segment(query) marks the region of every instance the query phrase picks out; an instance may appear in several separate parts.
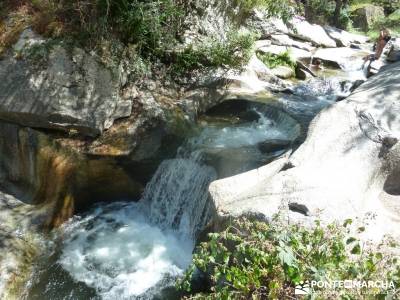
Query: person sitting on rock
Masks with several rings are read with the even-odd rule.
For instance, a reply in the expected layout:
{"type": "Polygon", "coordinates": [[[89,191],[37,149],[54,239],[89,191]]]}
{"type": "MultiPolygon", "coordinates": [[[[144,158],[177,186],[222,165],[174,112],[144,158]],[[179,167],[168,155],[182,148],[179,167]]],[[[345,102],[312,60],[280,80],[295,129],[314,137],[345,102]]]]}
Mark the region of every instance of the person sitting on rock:
{"type": "Polygon", "coordinates": [[[380,58],[386,45],[389,41],[391,38],[389,31],[385,28],[382,28],[380,32],[379,36],[374,46],[374,51],[376,52],[372,54],[365,57],[364,60],[365,61],[363,66],[364,68],[365,63],[369,61],[371,62],[380,58]]]}

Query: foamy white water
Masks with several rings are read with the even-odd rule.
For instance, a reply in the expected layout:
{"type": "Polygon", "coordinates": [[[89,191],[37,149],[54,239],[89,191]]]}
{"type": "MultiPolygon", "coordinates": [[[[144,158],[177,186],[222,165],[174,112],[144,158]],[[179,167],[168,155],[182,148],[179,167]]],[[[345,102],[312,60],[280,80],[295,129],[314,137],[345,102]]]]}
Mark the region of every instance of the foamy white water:
{"type": "Polygon", "coordinates": [[[64,245],[59,262],[64,269],[68,271],[74,280],[83,282],[88,286],[94,288],[103,299],[132,299],[145,293],[160,282],[164,281],[161,287],[173,284],[176,278],[190,265],[195,235],[204,227],[210,216],[207,191],[209,183],[216,178],[215,172],[211,167],[203,166],[191,160],[185,159],[173,159],[164,161],[159,167],[152,179],[147,186],[142,200],[138,203],[121,202],[108,205],[104,204],[99,206],[83,218],[75,218],[65,228],[65,236],[64,245]]]}
{"type": "Polygon", "coordinates": [[[218,176],[212,167],[202,165],[192,159],[177,158],[163,161],[147,186],[142,199],[144,205],[146,205],[152,222],[165,229],[174,229],[182,235],[192,238],[196,238],[197,234],[203,229],[211,217],[211,213],[208,198],[208,187],[211,181],[215,180],[218,176]]]}
{"type": "Polygon", "coordinates": [[[223,128],[211,127],[205,127],[200,136],[190,140],[189,142],[191,149],[201,149],[205,147],[210,148],[237,148],[255,145],[264,141],[274,139],[283,139],[290,140],[295,138],[298,133],[294,120],[290,119],[287,115],[276,113],[274,118],[270,118],[263,113],[253,110],[259,115],[259,119],[255,122],[244,124],[227,126],[223,128]]]}
{"type": "Polygon", "coordinates": [[[175,278],[183,273],[190,263],[193,246],[192,239],[173,231],[162,231],[159,227],[152,225],[141,205],[134,203],[117,203],[110,205],[103,205],[98,207],[86,217],[74,220],[65,226],[65,244],[59,262],[64,269],[68,271],[75,280],[83,282],[88,286],[94,288],[103,299],[129,299],[142,294],[155,285],[165,277],[175,278]]]}

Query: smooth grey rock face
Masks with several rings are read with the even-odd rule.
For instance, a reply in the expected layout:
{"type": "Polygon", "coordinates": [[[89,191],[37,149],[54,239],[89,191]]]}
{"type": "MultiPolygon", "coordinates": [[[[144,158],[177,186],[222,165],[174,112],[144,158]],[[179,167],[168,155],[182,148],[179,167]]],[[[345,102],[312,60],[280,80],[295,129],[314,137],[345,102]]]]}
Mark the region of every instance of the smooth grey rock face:
{"type": "Polygon", "coordinates": [[[358,49],[354,49],[346,47],[341,47],[339,48],[329,48],[319,49],[315,52],[314,57],[321,60],[326,66],[337,68],[341,68],[341,66],[345,66],[348,62],[362,58],[369,54],[369,52],[362,50],[358,49]]]}
{"type": "Polygon", "coordinates": [[[314,46],[331,47],[336,47],[336,42],[328,36],[328,35],[325,31],[322,26],[314,24],[310,24],[310,23],[304,20],[297,18],[293,18],[290,22],[290,28],[289,35],[302,40],[311,42],[314,46]]]}
{"type": "Polygon", "coordinates": [[[368,41],[368,37],[356,34],[353,34],[343,30],[329,26],[324,26],[324,28],[327,33],[332,39],[336,41],[338,47],[348,47],[352,44],[363,44],[367,42],[368,41]]]}
{"type": "MultiPolygon", "coordinates": [[[[45,64],[35,66],[34,58],[24,59],[16,59],[10,55],[0,62],[0,119],[25,126],[64,130],[75,130],[84,135],[95,136],[111,126],[115,119],[129,116],[131,112],[132,100],[124,100],[119,97],[119,83],[117,78],[91,55],[78,48],[68,50],[60,44],[53,47],[32,41],[41,38],[32,34],[27,38],[26,32],[14,48],[27,57],[34,51],[43,51],[48,54],[45,64]]],[[[35,63],[43,63],[39,61],[35,63]]]]}
{"type": "Polygon", "coordinates": [[[287,35],[281,34],[275,34],[271,35],[271,40],[272,44],[280,46],[286,46],[298,48],[302,50],[309,51],[313,51],[315,48],[310,43],[297,41],[291,38],[287,35]]]}
{"type": "Polygon", "coordinates": [[[261,38],[269,38],[273,34],[281,33],[284,34],[290,33],[288,28],[281,19],[277,18],[269,18],[266,12],[262,10],[257,9],[254,10],[252,15],[249,19],[247,25],[257,31],[261,34],[261,38]]]}
{"type": "Polygon", "coordinates": [[[283,79],[287,79],[292,77],[295,75],[294,70],[289,67],[285,66],[278,66],[278,67],[271,69],[272,73],[276,76],[283,79]]]}
{"type": "Polygon", "coordinates": [[[277,212],[282,210],[286,212],[291,222],[302,222],[306,223],[318,218],[325,222],[340,221],[349,218],[361,220],[367,215],[373,216],[364,238],[379,240],[386,234],[399,237],[400,203],[399,173],[400,167],[400,145],[397,141],[400,137],[400,63],[385,66],[380,73],[371,78],[357,89],[350,97],[325,109],[315,118],[310,126],[307,139],[291,157],[284,157],[259,169],[211,183],[209,190],[219,217],[255,214],[270,218],[277,212]],[[294,209],[300,206],[306,208],[307,213],[301,213],[294,209]]]}
{"type": "Polygon", "coordinates": [[[284,46],[274,45],[270,45],[272,46],[263,46],[257,49],[257,51],[264,53],[269,53],[278,55],[283,53],[287,51],[292,58],[292,59],[297,60],[304,60],[309,59],[313,56],[312,52],[302,49],[296,47],[284,46]]]}

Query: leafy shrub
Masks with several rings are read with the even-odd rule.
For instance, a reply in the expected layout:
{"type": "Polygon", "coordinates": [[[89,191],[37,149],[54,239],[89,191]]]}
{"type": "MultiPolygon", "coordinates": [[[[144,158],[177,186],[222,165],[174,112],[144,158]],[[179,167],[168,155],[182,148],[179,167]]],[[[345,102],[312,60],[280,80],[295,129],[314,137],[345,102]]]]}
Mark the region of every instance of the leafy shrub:
{"type": "Polygon", "coordinates": [[[384,9],[386,14],[390,14],[394,12],[395,10],[400,9],[400,0],[373,0],[373,3],[382,6],[384,9]]]}
{"type": "Polygon", "coordinates": [[[0,56],[5,53],[6,50],[12,45],[16,43],[18,39],[21,32],[25,29],[27,25],[29,20],[26,16],[26,11],[24,8],[16,9],[11,12],[8,11],[6,3],[1,3],[0,6],[0,56]]]}
{"type": "MultiPolygon", "coordinates": [[[[349,237],[351,220],[347,220],[343,225],[332,224],[324,228],[317,221],[314,229],[308,229],[298,225],[288,225],[277,218],[269,224],[245,219],[234,220],[222,233],[210,233],[208,242],[204,242],[196,249],[193,259],[193,265],[186,273],[186,277],[177,284],[179,288],[190,293],[193,286],[193,278],[196,269],[201,271],[210,284],[210,288],[206,291],[194,294],[190,298],[211,299],[294,299],[294,290],[295,286],[307,281],[313,281],[355,280],[366,281],[371,280],[392,281],[398,293],[400,285],[400,265],[395,257],[366,249],[359,240],[349,237]]],[[[393,291],[384,289],[370,290],[361,287],[356,289],[341,289],[323,290],[324,295],[323,299],[377,299],[375,294],[369,298],[362,293],[372,292],[385,294],[393,291]]],[[[314,287],[309,299],[316,299],[318,288],[314,287]]],[[[357,230],[363,231],[362,227],[357,230]]]]}
{"type": "MultiPolygon", "coordinates": [[[[378,38],[380,30],[383,28],[387,28],[390,31],[391,35],[395,36],[400,34],[400,10],[398,10],[386,17],[381,18],[375,21],[367,32],[360,32],[353,28],[350,23],[347,29],[354,32],[362,34],[366,34],[372,39],[370,40],[375,40],[378,38]]],[[[356,5],[358,6],[352,6],[353,10],[363,4],[365,5],[365,3],[360,3],[356,5]]]]}
{"type": "MultiPolygon", "coordinates": [[[[168,62],[168,55],[179,43],[180,34],[184,31],[185,18],[196,0],[85,0],[19,0],[18,5],[12,0],[5,0],[3,7],[14,9],[16,5],[27,8],[26,16],[34,30],[43,35],[54,38],[68,39],[78,43],[91,50],[101,50],[101,45],[104,40],[121,40],[125,47],[134,44],[139,59],[150,62],[159,61],[168,62]]],[[[183,72],[208,66],[212,67],[225,65],[236,68],[248,61],[253,40],[250,35],[230,33],[226,41],[212,39],[203,46],[196,48],[190,46],[177,56],[172,70],[183,72]]],[[[235,14],[248,15],[253,8],[260,6],[266,8],[269,14],[286,18],[292,15],[291,0],[276,1],[272,0],[227,0],[223,5],[215,6],[223,8],[229,7],[235,14]]],[[[3,39],[0,35],[0,40],[6,40],[0,44],[0,51],[14,41],[8,38],[18,36],[18,34],[9,34],[3,39]]],[[[22,26],[15,32],[17,33],[21,31],[22,26]]]]}
{"type": "Polygon", "coordinates": [[[67,0],[32,0],[32,4],[37,20],[35,26],[38,31],[42,33],[51,33],[51,25],[57,23],[64,24],[67,28],[68,34],[77,34],[81,36],[83,40],[95,40],[106,36],[111,33],[116,33],[124,43],[135,43],[140,52],[147,53],[154,53],[158,51],[167,44],[174,41],[179,30],[183,13],[180,5],[177,5],[176,0],[154,0],[150,1],[138,0],[93,0],[89,1],[67,0]]]}
{"type": "Polygon", "coordinates": [[[292,68],[293,70],[295,69],[297,64],[291,57],[289,52],[287,51],[286,51],[279,54],[266,53],[258,52],[257,53],[258,58],[265,63],[268,67],[273,68],[275,68],[279,66],[286,66],[292,68]]]}
{"type": "Polygon", "coordinates": [[[160,51],[167,44],[175,40],[180,27],[183,12],[180,6],[176,4],[174,0],[145,1],[141,0],[117,0],[113,1],[105,0],[98,0],[98,9],[100,14],[106,23],[116,28],[125,42],[137,44],[139,49],[143,49],[147,53],[160,51]]]}
{"type": "Polygon", "coordinates": [[[234,68],[239,68],[250,60],[255,39],[255,35],[250,33],[243,33],[229,32],[225,41],[221,41],[213,39],[196,49],[190,46],[183,50],[182,52],[177,54],[174,68],[177,73],[188,71],[195,69],[200,69],[207,66],[209,67],[228,66],[234,68]]]}
{"type": "Polygon", "coordinates": [[[293,8],[293,2],[289,0],[282,0],[278,1],[274,0],[233,0],[232,2],[233,6],[237,7],[238,10],[242,12],[242,14],[248,14],[255,8],[263,8],[267,11],[268,15],[280,18],[285,21],[289,19],[296,12],[293,8]]]}

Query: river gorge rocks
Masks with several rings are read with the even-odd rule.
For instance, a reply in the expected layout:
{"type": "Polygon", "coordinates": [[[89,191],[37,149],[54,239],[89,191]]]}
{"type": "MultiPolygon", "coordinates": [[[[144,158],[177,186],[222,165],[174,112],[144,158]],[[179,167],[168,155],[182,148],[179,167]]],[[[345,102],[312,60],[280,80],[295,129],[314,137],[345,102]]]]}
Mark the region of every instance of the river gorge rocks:
{"type": "MultiPolygon", "coordinates": [[[[104,63],[96,53],[62,42],[45,39],[28,29],[24,31],[18,41],[0,61],[0,225],[0,275],[9,286],[18,287],[13,273],[27,274],[34,258],[40,251],[40,242],[35,238],[47,230],[61,225],[72,216],[98,201],[139,200],[144,187],[162,160],[174,157],[182,140],[200,115],[223,102],[252,103],[258,111],[250,110],[239,116],[248,123],[267,118],[261,125],[278,130],[279,135],[268,141],[264,141],[266,130],[259,130],[263,134],[250,144],[226,150],[214,146],[202,150],[215,165],[219,176],[229,176],[243,166],[243,160],[259,159],[255,155],[268,153],[272,155],[262,157],[262,163],[268,163],[289,149],[298,147],[305,136],[309,123],[317,112],[337,101],[336,90],[348,92],[346,79],[334,85],[330,80],[313,79],[309,76],[326,76],[314,73],[309,69],[312,56],[322,59],[328,67],[328,59],[336,62],[337,67],[362,55],[363,51],[335,47],[364,41],[340,30],[335,32],[299,19],[292,21],[294,29],[277,20],[264,18],[253,20],[252,26],[259,29],[263,39],[257,41],[249,63],[240,70],[217,69],[193,78],[184,78],[182,86],[149,74],[141,84],[133,83],[124,61],[111,66],[104,63]],[[316,94],[309,94],[294,77],[292,68],[284,69],[287,74],[277,73],[282,67],[272,69],[257,57],[256,51],[277,54],[288,51],[301,67],[295,71],[316,94]],[[5,249],[10,245],[15,245],[15,251],[8,253],[5,249]],[[3,261],[14,261],[9,269],[3,261]],[[332,100],[320,96],[326,94],[333,95],[332,100]],[[318,50],[317,47],[334,47],[318,50]]],[[[277,193],[270,207],[256,194],[272,181],[277,182],[275,188],[290,192],[290,179],[283,183],[276,177],[301,165],[291,160],[298,156],[296,151],[292,157],[288,154],[266,166],[222,182],[230,184],[219,190],[219,181],[212,184],[210,190],[219,212],[222,204],[227,212],[260,209],[266,216],[280,199],[277,193]],[[246,193],[254,186],[256,206],[246,193]],[[244,195],[246,203],[235,199],[244,195]]],[[[223,39],[230,26],[224,12],[218,13],[209,4],[202,9],[200,0],[196,10],[202,11],[185,34],[182,43],[203,42],[204,35],[215,35],[223,39]]],[[[315,144],[316,157],[324,161],[323,150],[332,156],[336,147],[324,145],[330,142],[324,131],[328,125],[321,129],[315,124],[310,132],[319,131],[323,145],[315,144]]],[[[395,206],[397,172],[393,172],[385,184],[387,192],[382,199],[387,207],[395,206]]],[[[307,178],[306,172],[324,176],[329,168],[314,162],[299,174],[307,178]]],[[[290,207],[306,207],[306,214],[313,213],[315,203],[305,202],[306,193],[299,201],[289,203],[290,207]]],[[[336,116],[329,119],[339,130],[348,123],[336,116]]],[[[185,203],[190,203],[190,216],[197,213],[194,202],[183,193],[185,203]]],[[[196,175],[191,165],[185,166],[183,158],[180,164],[187,174],[196,175]]],[[[172,162],[167,169],[174,181],[176,168],[172,162]]],[[[311,150],[298,159],[305,162],[314,154],[311,150]]],[[[169,193],[172,206],[176,192],[173,185],[169,193]]],[[[164,191],[159,183],[155,182],[161,199],[164,191]]],[[[391,139],[385,139],[384,143],[390,154],[391,139]]],[[[0,285],[0,299],[6,287],[0,285]]],[[[242,142],[240,134],[233,142],[242,142]]],[[[186,183],[192,180],[185,175],[186,183]]],[[[181,189],[190,194],[182,184],[181,189]]]]}
{"type": "Polygon", "coordinates": [[[330,37],[336,41],[338,47],[348,47],[352,45],[353,44],[364,44],[368,41],[368,37],[356,34],[350,33],[346,31],[330,26],[324,26],[324,28],[327,33],[330,37]]]}
{"type": "Polygon", "coordinates": [[[291,221],[296,222],[312,223],[312,219],[319,218],[327,222],[349,218],[362,220],[367,215],[373,216],[371,226],[367,228],[366,236],[379,241],[386,233],[397,236],[400,217],[397,188],[391,188],[399,184],[392,185],[396,180],[400,164],[399,157],[400,149],[397,141],[400,136],[400,124],[397,114],[399,110],[400,64],[396,63],[387,67],[358,88],[349,98],[323,110],[313,121],[310,127],[306,141],[291,156],[286,156],[262,168],[232,177],[213,182],[210,186],[209,191],[220,218],[252,214],[268,219],[281,209],[286,212],[291,221]]]}
{"type": "Polygon", "coordinates": [[[387,47],[387,61],[392,62],[400,61],[400,38],[392,38],[388,46],[387,47]]]}
{"type": "Polygon", "coordinates": [[[11,299],[18,298],[22,290],[22,286],[32,270],[33,260],[42,254],[43,241],[41,237],[47,230],[61,225],[78,211],[85,209],[97,201],[112,201],[118,199],[139,199],[144,186],[134,180],[124,169],[111,159],[90,157],[86,156],[67,146],[62,146],[48,135],[36,130],[9,123],[0,122],[0,250],[0,299],[11,299]]]}
{"type": "Polygon", "coordinates": [[[116,119],[129,116],[131,112],[132,100],[120,98],[119,91],[120,84],[118,76],[106,68],[92,55],[79,48],[74,47],[70,48],[66,45],[53,45],[49,42],[45,41],[28,29],[22,34],[20,39],[5,59],[0,60],[0,88],[1,92],[0,113],[0,119],[11,122],[15,122],[21,125],[42,128],[69,130],[74,130],[84,135],[96,136],[111,126],[116,119]]]}
{"type": "Polygon", "coordinates": [[[341,69],[339,68],[345,68],[347,64],[352,61],[359,59],[359,60],[368,55],[370,52],[358,49],[354,49],[347,47],[340,47],[338,48],[326,48],[317,50],[314,55],[314,59],[318,59],[322,61],[325,66],[341,69]]]}
{"type": "Polygon", "coordinates": [[[294,37],[307,41],[308,41],[317,46],[328,47],[336,47],[336,42],[332,39],[329,36],[321,26],[315,24],[311,24],[305,20],[298,18],[293,18],[293,20],[289,23],[291,27],[289,34],[294,37]]]}
{"type": "Polygon", "coordinates": [[[125,171],[113,161],[105,158],[89,157],[77,152],[71,147],[63,146],[47,135],[35,130],[8,123],[0,123],[0,154],[2,158],[0,165],[0,190],[13,195],[21,201],[29,205],[39,206],[44,204],[53,206],[53,210],[48,210],[47,219],[42,221],[42,226],[50,228],[61,224],[77,210],[89,205],[96,201],[115,199],[115,194],[120,198],[128,197],[134,199],[138,197],[142,190],[142,186],[129,177],[125,171]]]}

